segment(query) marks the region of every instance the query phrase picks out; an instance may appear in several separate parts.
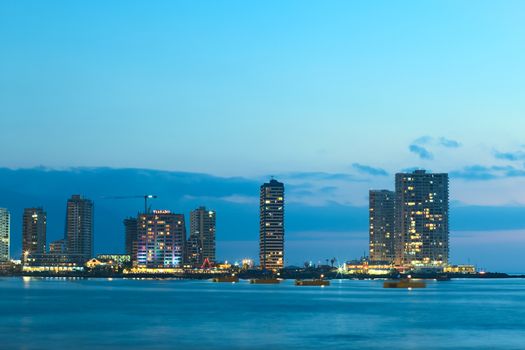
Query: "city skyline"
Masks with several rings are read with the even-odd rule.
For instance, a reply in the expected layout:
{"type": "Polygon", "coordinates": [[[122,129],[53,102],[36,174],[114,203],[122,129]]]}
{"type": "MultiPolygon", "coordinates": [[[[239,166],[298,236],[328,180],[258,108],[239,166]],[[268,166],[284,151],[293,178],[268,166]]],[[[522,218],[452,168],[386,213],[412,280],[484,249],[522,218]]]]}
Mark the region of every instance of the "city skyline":
{"type": "MultiPolygon", "coordinates": [[[[395,173],[395,191],[383,190],[369,190],[369,255],[363,254],[361,258],[380,265],[385,265],[442,268],[460,261],[449,261],[449,179],[447,173],[433,173],[421,169],[406,173],[395,173]]],[[[145,199],[144,212],[138,214],[137,218],[128,217],[123,220],[124,250],[133,266],[139,268],[202,268],[215,266],[216,229],[215,212],[202,206],[190,211],[189,235],[186,234],[185,214],[174,214],[168,209],[152,210],[147,204],[147,198],[157,198],[157,195],[117,196],[102,197],[108,199],[145,199]]],[[[73,195],[67,200],[66,229],[65,238],[50,243],[49,255],[41,248],[45,246],[46,215],[42,208],[25,208],[23,218],[23,247],[40,244],[40,249],[28,249],[23,252],[22,263],[28,262],[33,266],[38,266],[40,260],[45,264],[82,263],[95,257],[93,250],[93,201],[80,195],[73,195]],[[41,226],[38,233],[34,227],[38,222],[41,226]]],[[[284,184],[273,178],[260,186],[259,207],[259,265],[262,270],[276,271],[294,264],[285,259],[284,231],[284,184]]],[[[324,261],[339,262],[352,261],[347,250],[341,259],[334,257],[324,261]]],[[[122,254],[121,249],[104,255],[122,254]]],[[[330,245],[337,244],[329,238],[324,241],[330,245]]],[[[310,258],[301,251],[303,260],[310,258]]],[[[242,256],[249,257],[243,250],[242,256]]],[[[8,233],[11,226],[7,225],[8,233]]]]}
{"type": "Polygon", "coordinates": [[[25,0],[0,2],[0,277],[0,294],[2,349],[214,349],[218,350],[293,349],[519,349],[525,347],[525,97],[525,0],[386,0],[364,1],[334,0],[153,0],[117,1],[25,0]]]}
{"type": "MultiPolygon", "coordinates": [[[[141,190],[134,193],[147,193],[150,188],[154,188],[159,197],[154,203],[156,208],[168,208],[188,214],[193,209],[204,204],[214,207],[222,214],[217,226],[221,236],[217,243],[219,259],[233,261],[248,257],[257,258],[258,198],[250,199],[256,193],[261,182],[238,178],[224,179],[204,176],[197,174],[172,173],[138,170],[99,169],[68,171],[40,170],[8,171],[17,178],[5,178],[4,183],[16,186],[16,182],[27,184],[24,176],[31,176],[41,186],[23,185],[24,195],[15,197],[3,197],[11,203],[20,203],[11,205],[14,217],[23,215],[18,210],[29,203],[37,203],[47,208],[49,225],[48,232],[49,243],[64,236],[56,234],[63,230],[63,221],[57,218],[63,217],[63,199],[80,189],[89,197],[96,199],[95,214],[98,218],[95,222],[97,234],[105,236],[104,240],[95,240],[97,253],[123,252],[124,242],[122,219],[143,209],[143,202],[139,199],[117,202],[104,198],[109,194],[129,194],[129,188],[136,186],[141,190]],[[60,186],[64,192],[63,197],[57,197],[57,185],[51,180],[56,177],[60,178],[60,186]],[[113,179],[110,186],[99,185],[98,179],[113,179]],[[19,198],[27,198],[32,194],[39,198],[28,202],[19,198]],[[178,188],[179,192],[172,193],[172,188],[178,188]],[[54,193],[46,194],[48,189],[54,193]],[[131,185],[127,179],[133,179],[131,185]],[[96,184],[95,188],[88,184],[96,184]]],[[[368,243],[368,206],[320,205],[312,206],[297,199],[296,195],[305,186],[297,186],[287,179],[288,194],[287,233],[287,264],[302,265],[306,257],[314,262],[321,262],[328,258],[336,257],[341,260],[366,255],[368,243]],[[312,216],[319,216],[320,220],[310,221],[312,216]]],[[[451,202],[454,213],[451,226],[451,260],[474,263],[483,268],[507,271],[521,271],[521,264],[518,236],[512,236],[523,220],[522,211],[518,208],[487,209],[457,205],[451,202]],[[490,235],[501,223],[506,225],[501,238],[490,235]],[[510,259],[504,260],[499,258],[503,253],[510,259]]],[[[15,257],[21,252],[19,236],[21,220],[12,220],[12,252],[15,257]]],[[[368,189],[362,194],[368,198],[368,189]]],[[[0,178],[6,174],[0,171],[0,178]]]]}

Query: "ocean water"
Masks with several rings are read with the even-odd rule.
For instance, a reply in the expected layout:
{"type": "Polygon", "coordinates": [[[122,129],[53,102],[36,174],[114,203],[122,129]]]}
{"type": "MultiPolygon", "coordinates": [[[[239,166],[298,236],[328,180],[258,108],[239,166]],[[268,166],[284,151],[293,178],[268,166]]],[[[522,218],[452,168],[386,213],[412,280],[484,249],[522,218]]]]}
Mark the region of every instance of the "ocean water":
{"type": "Polygon", "coordinates": [[[291,280],[278,285],[251,285],[246,281],[235,284],[188,280],[70,279],[2,278],[0,282],[0,349],[265,349],[525,349],[525,279],[487,280],[456,280],[445,282],[429,282],[426,289],[403,290],[382,288],[382,281],[333,280],[330,287],[296,287],[291,280]]]}

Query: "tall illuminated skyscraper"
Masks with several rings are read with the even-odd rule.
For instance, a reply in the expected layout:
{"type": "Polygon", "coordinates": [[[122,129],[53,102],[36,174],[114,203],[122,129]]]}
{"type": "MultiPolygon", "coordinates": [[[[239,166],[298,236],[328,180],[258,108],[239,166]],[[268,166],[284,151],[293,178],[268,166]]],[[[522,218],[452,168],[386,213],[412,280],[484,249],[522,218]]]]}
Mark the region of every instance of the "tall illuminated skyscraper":
{"type": "Polygon", "coordinates": [[[284,267],[284,184],[273,179],[268,183],[264,183],[260,188],[260,251],[259,255],[260,259],[260,267],[264,270],[277,270],[284,267]]]}
{"type": "Polygon", "coordinates": [[[188,262],[194,265],[202,265],[207,259],[210,264],[214,264],[216,260],[216,213],[212,210],[208,210],[204,207],[200,207],[190,212],[190,237],[188,247],[188,262]]]}
{"type": "Polygon", "coordinates": [[[152,268],[166,268],[181,267],[183,262],[186,233],[185,223],[183,214],[174,214],[167,210],[154,210],[152,213],[140,214],[138,218],[137,257],[136,265],[139,267],[152,268]]]}
{"type": "Polygon", "coordinates": [[[10,245],[10,215],[9,211],[5,208],[0,208],[0,262],[9,261],[10,257],[9,253],[10,245]]]}
{"type": "Polygon", "coordinates": [[[46,249],[46,228],[47,224],[46,213],[42,208],[25,208],[23,213],[22,234],[22,252],[24,256],[35,254],[44,254],[46,249]]]}
{"type": "Polygon", "coordinates": [[[369,193],[369,252],[370,260],[376,262],[393,262],[395,258],[394,241],[394,212],[395,192],[386,190],[371,190],[369,193]]]}
{"type": "Polygon", "coordinates": [[[79,195],[74,195],[67,201],[66,224],[65,237],[67,254],[73,256],[88,260],[93,257],[94,234],[93,231],[93,203],[90,199],[83,198],[79,195]]]}
{"type": "Polygon", "coordinates": [[[396,174],[395,234],[396,264],[429,265],[439,266],[448,263],[449,247],[449,201],[448,174],[443,173],[439,174],[427,173],[423,170],[417,170],[412,173],[402,173],[396,174]]]}

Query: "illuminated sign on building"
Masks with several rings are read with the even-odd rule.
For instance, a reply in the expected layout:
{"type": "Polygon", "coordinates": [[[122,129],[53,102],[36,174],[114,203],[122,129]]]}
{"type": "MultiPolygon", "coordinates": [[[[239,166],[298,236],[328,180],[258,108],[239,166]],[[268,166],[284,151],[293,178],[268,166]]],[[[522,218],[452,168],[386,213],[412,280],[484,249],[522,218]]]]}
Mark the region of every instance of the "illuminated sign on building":
{"type": "Polygon", "coordinates": [[[169,210],[153,210],[153,214],[161,215],[164,214],[169,214],[172,212],[169,210]]]}

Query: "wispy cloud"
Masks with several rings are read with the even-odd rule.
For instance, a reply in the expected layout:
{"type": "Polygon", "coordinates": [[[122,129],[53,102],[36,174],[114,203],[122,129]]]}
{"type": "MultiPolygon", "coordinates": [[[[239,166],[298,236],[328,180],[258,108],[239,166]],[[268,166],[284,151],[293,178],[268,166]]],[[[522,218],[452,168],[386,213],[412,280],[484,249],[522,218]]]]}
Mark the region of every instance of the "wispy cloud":
{"type": "Polygon", "coordinates": [[[221,197],[219,199],[227,202],[241,204],[255,204],[259,202],[259,198],[255,196],[247,196],[234,194],[234,195],[227,196],[221,197]]]}
{"type": "Polygon", "coordinates": [[[411,152],[419,156],[419,158],[427,160],[429,160],[433,159],[433,154],[427,149],[425,147],[414,144],[413,144],[409,146],[410,153],[411,152]]]}
{"type": "Polygon", "coordinates": [[[457,148],[461,147],[461,143],[455,140],[444,137],[439,137],[437,138],[426,135],[418,138],[413,141],[409,146],[409,150],[419,156],[419,158],[427,160],[433,159],[433,154],[430,149],[430,148],[435,146],[449,148],[457,148]]]}
{"type": "Polygon", "coordinates": [[[450,139],[448,139],[444,137],[440,137],[438,140],[439,144],[442,146],[449,148],[459,148],[461,145],[458,141],[450,139]]]}
{"type": "Polygon", "coordinates": [[[489,167],[478,165],[474,165],[472,166],[467,166],[460,170],[457,170],[450,172],[450,176],[454,178],[459,178],[471,180],[490,180],[499,177],[495,174],[494,170],[489,167]]]}
{"type": "Polygon", "coordinates": [[[322,187],[321,186],[320,191],[327,193],[333,193],[337,191],[338,189],[338,187],[334,186],[324,186],[326,187],[322,187]]]}
{"type": "Polygon", "coordinates": [[[431,143],[433,140],[434,139],[430,136],[426,135],[424,136],[422,136],[413,141],[413,144],[423,145],[431,143]]]}
{"type": "Polygon", "coordinates": [[[512,161],[524,161],[525,159],[525,152],[520,150],[513,152],[504,152],[494,151],[494,155],[496,159],[512,161]]]}
{"type": "Polygon", "coordinates": [[[181,198],[188,200],[214,201],[220,201],[239,204],[256,204],[259,202],[259,198],[255,196],[249,196],[237,194],[233,194],[231,195],[218,197],[208,196],[201,196],[185,195],[181,198]]]}
{"type": "Polygon", "coordinates": [[[388,176],[388,172],[381,168],[376,167],[372,167],[370,166],[357,163],[353,163],[352,166],[353,168],[362,173],[368,174],[374,176],[388,176]]]}
{"type": "Polygon", "coordinates": [[[290,173],[286,173],[278,175],[278,178],[281,178],[291,180],[334,180],[355,181],[362,181],[355,176],[350,174],[342,173],[337,173],[315,172],[294,172],[290,173]]]}
{"type": "Polygon", "coordinates": [[[510,177],[521,177],[525,176],[525,170],[521,169],[511,169],[507,171],[507,176],[510,177]]]}
{"type": "Polygon", "coordinates": [[[511,166],[492,166],[474,165],[470,165],[472,166],[467,166],[462,169],[450,172],[450,177],[460,178],[470,180],[489,180],[508,177],[525,177],[525,170],[511,166]]]}

